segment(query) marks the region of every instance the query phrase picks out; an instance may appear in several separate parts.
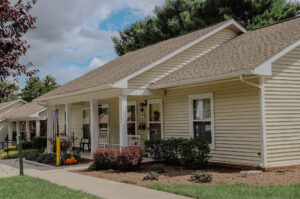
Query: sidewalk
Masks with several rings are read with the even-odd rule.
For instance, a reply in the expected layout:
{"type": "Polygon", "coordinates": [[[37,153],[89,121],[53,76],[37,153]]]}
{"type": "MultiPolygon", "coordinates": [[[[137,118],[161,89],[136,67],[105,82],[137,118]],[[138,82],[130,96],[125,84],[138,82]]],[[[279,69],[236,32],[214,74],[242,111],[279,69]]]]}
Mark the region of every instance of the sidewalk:
{"type": "MultiPolygon", "coordinates": [[[[75,173],[69,171],[69,170],[78,169],[82,168],[82,165],[77,167],[67,168],[61,168],[46,170],[39,170],[31,168],[25,168],[24,174],[34,177],[37,177],[51,182],[60,185],[68,187],[72,189],[83,191],[100,197],[106,199],[187,199],[189,198],[169,193],[154,190],[129,184],[121,183],[104,179],[96,178],[75,173]]],[[[18,169],[10,166],[5,165],[0,162],[0,167],[12,168],[16,171],[15,175],[18,175],[18,169]]],[[[0,176],[3,175],[0,170],[0,176]]]]}

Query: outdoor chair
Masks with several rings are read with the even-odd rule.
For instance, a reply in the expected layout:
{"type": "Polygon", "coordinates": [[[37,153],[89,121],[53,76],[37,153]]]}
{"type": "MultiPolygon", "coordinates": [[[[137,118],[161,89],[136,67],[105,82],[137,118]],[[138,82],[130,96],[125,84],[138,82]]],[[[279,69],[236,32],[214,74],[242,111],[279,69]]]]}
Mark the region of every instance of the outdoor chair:
{"type": "Polygon", "coordinates": [[[85,148],[86,145],[88,147],[88,151],[92,150],[91,149],[91,142],[90,138],[82,138],[80,142],[80,151],[84,152],[85,148]]]}

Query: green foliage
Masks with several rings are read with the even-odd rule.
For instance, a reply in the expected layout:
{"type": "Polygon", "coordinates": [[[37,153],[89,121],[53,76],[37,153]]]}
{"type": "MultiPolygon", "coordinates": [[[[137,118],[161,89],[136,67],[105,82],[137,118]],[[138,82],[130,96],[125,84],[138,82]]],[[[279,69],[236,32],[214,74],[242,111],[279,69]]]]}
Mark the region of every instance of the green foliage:
{"type": "Polygon", "coordinates": [[[1,198],[20,199],[39,199],[43,198],[60,199],[66,198],[79,199],[102,199],[98,197],[84,192],[75,190],[62,186],[51,183],[48,181],[37,178],[32,177],[26,176],[17,176],[8,178],[4,178],[0,179],[0,188],[1,198]]]}
{"type": "Polygon", "coordinates": [[[196,171],[192,173],[191,180],[194,181],[198,182],[203,183],[211,182],[212,180],[212,175],[209,173],[199,170],[200,171],[196,171]]]}
{"type": "Polygon", "coordinates": [[[88,170],[97,170],[98,169],[95,163],[96,162],[93,162],[89,165],[88,170]]]}
{"type": "Polygon", "coordinates": [[[53,77],[52,77],[48,75],[43,79],[42,80],[37,76],[31,77],[26,81],[26,85],[25,86],[22,90],[22,99],[26,100],[26,101],[30,102],[34,99],[54,89],[58,87],[58,85],[53,77]]]}
{"type": "Polygon", "coordinates": [[[300,184],[294,184],[274,186],[253,186],[240,184],[228,185],[214,185],[210,186],[204,185],[186,185],[164,184],[152,184],[147,186],[157,190],[169,192],[194,198],[209,199],[284,199],[294,199],[299,198],[300,192],[300,184]]]}
{"type": "Polygon", "coordinates": [[[32,144],[33,148],[39,149],[43,149],[45,148],[47,144],[47,140],[46,136],[36,136],[38,137],[34,137],[32,141],[32,144]]]}
{"type": "Polygon", "coordinates": [[[150,167],[150,171],[153,171],[159,173],[159,174],[164,173],[166,168],[165,169],[165,165],[161,164],[155,164],[150,167]]]}
{"type": "Polygon", "coordinates": [[[148,17],[143,20],[139,21],[128,26],[123,30],[119,32],[119,37],[113,37],[112,40],[114,43],[115,51],[118,55],[122,55],[134,50],[177,36],[185,34],[192,31],[232,18],[236,19],[240,23],[248,29],[253,29],[295,16],[299,13],[300,7],[299,2],[288,2],[284,0],[205,0],[166,0],[163,6],[155,8],[153,17],[148,17]]]}
{"type": "Polygon", "coordinates": [[[33,148],[32,141],[22,141],[22,149],[29,149],[33,148]]]}
{"type": "Polygon", "coordinates": [[[5,81],[0,82],[0,86],[2,88],[0,89],[7,90],[7,94],[1,97],[0,98],[0,103],[5,102],[16,100],[18,99],[18,95],[19,87],[14,84],[12,84],[8,81],[7,80],[5,81]]]}
{"type": "Polygon", "coordinates": [[[189,138],[191,139],[183,138],[172,138],[164,140],[149,140],[145,141],[145,151],[153,158],[157,161],[162,161],[168,164],[176,164],[180,163],[186,168],[191,168],[196,169],[201,168],[206,166],[210,157],[209,156],[210,148],[208,142],[203,139],[199,138],[189,138]]]}
{"type": "Polygon", "coordinates": [[[186,168],[196,169],[206,167],[210,156],[209,157],[210,147],[207,141],[203,139],[199,138],[191,138],[189,139],[184,139],[182,143],[181,142],[180,158],[181,164],[186,168]]]}
{"type": "Polygon", "coordinates": [[[154,171],[150,171],[149,174],[148,174],[145,176],[144,176],[143,180],[158,180],[159,178],[160,173],[159,175],[159,173],[154,171]]]}

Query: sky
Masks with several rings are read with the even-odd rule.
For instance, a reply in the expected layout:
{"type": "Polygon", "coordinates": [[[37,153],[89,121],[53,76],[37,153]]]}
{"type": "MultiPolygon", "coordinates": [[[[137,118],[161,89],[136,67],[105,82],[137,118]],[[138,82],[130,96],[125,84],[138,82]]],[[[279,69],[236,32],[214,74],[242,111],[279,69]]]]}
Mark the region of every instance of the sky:
{"type": "MultiPolygon", "coordinates": [[[[118,36],[118,31],[121,30],[131,23],[138,21],[149,15],[153,15],[153,10],[156,5],[161,6],[165,0],[68,0],[38,0],[32,11],[32,15],[37,17],[36,29],[28,32],[25,37],[31,47],[27,52],[26,56],[22,58],[22,62],[32,62],[40,71],[37,75],[42,78],[49,74],[55,78],[60,85],[61,85],[82,75],[87,72],[96,68],[118,57],[113,48],[113,43],[110,36],[118,36]]],[[[26,78],[21,76],[19,86],[22,88],[25,84],[26,78]]]]}

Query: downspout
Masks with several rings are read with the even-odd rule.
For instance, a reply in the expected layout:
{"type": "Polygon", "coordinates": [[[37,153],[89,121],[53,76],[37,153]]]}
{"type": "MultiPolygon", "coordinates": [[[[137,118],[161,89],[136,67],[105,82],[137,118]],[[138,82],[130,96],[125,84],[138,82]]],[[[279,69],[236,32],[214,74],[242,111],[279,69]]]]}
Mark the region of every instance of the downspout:
{"type": "Polygon", "coordinates": [[[254,87],[259,88],[260,94],[260,108],[261,126],[261,162],[260,167],[266,168],[265,167],[267,166],[267,162],[266,145],[266,136],[265,117],[265,110],[264,91],[264,77],[260,77],[260,83],[259,85],[244,79],[244,75],[240,75],[240,81],[244,83],[254,87]]]}

